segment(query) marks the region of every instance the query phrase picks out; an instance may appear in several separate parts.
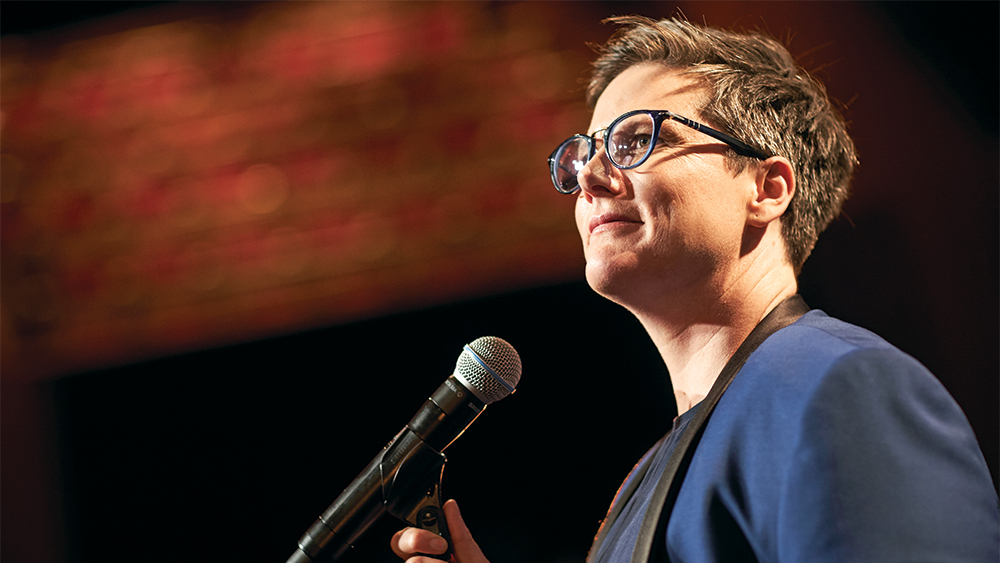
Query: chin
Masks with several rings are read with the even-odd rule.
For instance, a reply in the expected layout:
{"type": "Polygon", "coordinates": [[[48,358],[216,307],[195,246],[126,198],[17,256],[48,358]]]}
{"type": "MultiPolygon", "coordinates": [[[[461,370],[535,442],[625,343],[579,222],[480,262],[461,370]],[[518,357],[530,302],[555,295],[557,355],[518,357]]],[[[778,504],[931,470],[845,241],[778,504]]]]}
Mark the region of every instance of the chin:
{"type": "Polygon", "coordinates": [[[667,295],[673,295],[678,288],[676,276],[670,275],[676,270],[661,264],[661,268],[652,268],[647,264],[641,264],[636,255],[630,257],[616,256],[616,260],[588,260],[585,271],[588,284],[594,291],[603,297],[632,311],[645,308],[661,301],[667,295]]]}
{"type": "Polygon", "coordinates": [[[616,303],[621,303],[624,296],[622,292],[629,285],[628,281],[631,277],[619,269],[615,269],[604,267],[594,267],[589,262],[586,269],[586,279],[590,287],[598,294],[616,303]]]}

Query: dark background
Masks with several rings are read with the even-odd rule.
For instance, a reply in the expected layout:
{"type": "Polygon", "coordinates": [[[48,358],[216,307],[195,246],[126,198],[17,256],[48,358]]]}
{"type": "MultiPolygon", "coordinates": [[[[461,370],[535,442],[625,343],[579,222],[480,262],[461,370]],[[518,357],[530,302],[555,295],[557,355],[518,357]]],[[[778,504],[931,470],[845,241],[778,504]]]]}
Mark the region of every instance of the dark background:
{"type": "MultiPolygon", "coordinates": [[[[34,529],[20,540],[62,538],[67,561],[285,560],[302,532],[451,372],[463,344],[485,334],[501,336],[520,352],[525,368],[517,393],[490,408],[450,450],[444,485],[447,496],[458,498],[477,539],[494,561],[581,561],[612,494],[637,457],[668,428],[675,409],[659,356],[635,320],[576,281],[395,314],[365,321],[61,377],[36,383],[51,399],[56,421],[64,524],[58,531],[34,529]]],[[[811,305],[876,331],[932,369],[961,404],[975,427],[996,482],[998,429],[997,67],[997,3],[866,3],[868,18],[919,68],[919,92],[900,82],[890,104],[858,102],[848,116],[861,149],[857,199],[823,237],[801,276],[802,293],[811,305]],[[943,127],[964,131],[956,144],[943,127]]],[[[4,2],[0,7],[4,34],[34,32],[163,3],[46,3],[43,10],[32,3],[4,2]]],[[[358,545],[354,561],[391,561],[386,539],[398,525],[384,521],[358,545]]],[[[10,523],[31,520],[33,507],[15,513],[4,503],[4,560],[27,561],[10,523]]],[[[893,71],[879,66],[884,53],[874,50],[840,65],[868,65],[873,82],[893,71]]],[[[658,4],[605,4],[607,13],[671,12],[658,4]]],[[[849,98],[864,86],[839,84],[835,90],[849,98]]],[[[16,393],[5,395],[5,414],[17,411],[16,393]]],[[[847,43],[855,38],[850,26],[836,29],[847,43]]],[[[13,459],[5,449],[5,481],[13,459]]]]}

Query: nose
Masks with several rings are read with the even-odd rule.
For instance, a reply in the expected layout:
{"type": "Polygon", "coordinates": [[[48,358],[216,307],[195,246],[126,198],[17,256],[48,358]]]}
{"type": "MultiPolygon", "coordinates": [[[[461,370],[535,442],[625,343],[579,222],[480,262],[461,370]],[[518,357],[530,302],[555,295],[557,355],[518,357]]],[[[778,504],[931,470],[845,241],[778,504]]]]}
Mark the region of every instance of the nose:
{"type": "Polygon", "coordinates": [[[594,155],[581,169],[576,177],[581,189],[581,196],[587,198],[588,202],[595,197],[613,197],[621,192],[617,170],[610,162],[602,146],[596,150],[594,155]]]}

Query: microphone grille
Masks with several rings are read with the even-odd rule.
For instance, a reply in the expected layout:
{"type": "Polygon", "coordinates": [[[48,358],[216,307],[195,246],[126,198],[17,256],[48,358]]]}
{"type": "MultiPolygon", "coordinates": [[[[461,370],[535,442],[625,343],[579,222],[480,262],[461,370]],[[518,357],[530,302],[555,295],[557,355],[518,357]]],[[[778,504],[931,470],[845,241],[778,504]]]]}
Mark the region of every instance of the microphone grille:
{"type": "Polygon", "coordinates": [[[487,404],[503,398],[512,392],[520,379],[522,367],[519,355],[511,345],[498,337],[487,336],[481,337],[466,345],[456,364],[455,377],[467,384],[471,391],[487,404]]]}

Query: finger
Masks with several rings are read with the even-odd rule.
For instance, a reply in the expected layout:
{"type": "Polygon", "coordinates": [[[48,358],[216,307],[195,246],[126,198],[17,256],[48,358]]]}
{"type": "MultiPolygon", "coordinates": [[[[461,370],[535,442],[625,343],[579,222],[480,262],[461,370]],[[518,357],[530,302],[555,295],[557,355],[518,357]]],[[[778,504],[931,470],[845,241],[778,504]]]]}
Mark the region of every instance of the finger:
{"type": "Polygon", "coordinates": [[[473,538],[463,519],[456,501],[448,500],[443,507],[451,536],[455,559],[460,563],[489,563],[473,538]]]}
{"type": "Polygon", "coordinates": [[[396,555],[402,559],[406,559],[408,555],[400,546],[400,541],[405,529],[403,529],[396,532],[392,537],[390,541],[390,545],[392,550],[396,555]]]}
{"type": "Polygon", "coordinates": [[[448,544],[445,539],[432,532],[412,527],[408,527],[395,533],[390,542],[393,552],[402,559],[407,559],[418,553],[429,554],[441,554],[447,552],[448,544]]]}

